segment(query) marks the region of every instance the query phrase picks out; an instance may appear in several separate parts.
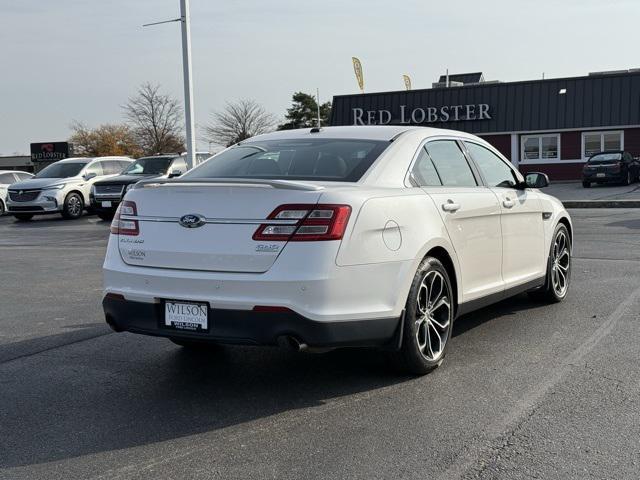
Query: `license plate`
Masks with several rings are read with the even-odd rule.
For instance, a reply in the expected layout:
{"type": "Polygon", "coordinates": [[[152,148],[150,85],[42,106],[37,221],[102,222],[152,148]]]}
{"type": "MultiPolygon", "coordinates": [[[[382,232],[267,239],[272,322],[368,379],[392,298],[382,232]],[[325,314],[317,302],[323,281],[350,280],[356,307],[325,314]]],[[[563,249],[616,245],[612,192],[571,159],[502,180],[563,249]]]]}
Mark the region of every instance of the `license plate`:
{"type": "Polygon", "coordinates": [[[102,201],[101,204],[102,207],[105,208],[111,208],[112,206],[112,202],[110,201],[102,201]]]}
{"type": "Polygon", "coordinates": [[[173,329],[200,332],[208,331],[208,304],[202,303],[175,301],[166,300],[165,305],[164,326],[173,329]]]}
{"type": "Polygon", "coordinates": [[[597,172],[596,177],[604,177],[607,175],[604,173],[598,173],[597,172]]]}

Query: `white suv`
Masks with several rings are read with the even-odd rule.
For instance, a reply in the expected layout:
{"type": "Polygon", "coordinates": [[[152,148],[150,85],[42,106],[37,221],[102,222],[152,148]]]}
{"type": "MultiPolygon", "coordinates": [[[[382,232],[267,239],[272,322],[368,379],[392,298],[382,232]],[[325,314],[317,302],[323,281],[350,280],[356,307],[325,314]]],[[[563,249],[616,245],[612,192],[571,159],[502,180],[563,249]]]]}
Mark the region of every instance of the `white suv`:
{"type": "Polygon", "coordinates": [[[132,162],[129,157],[112,157],[86,158],[70,158],[56,162],[48,166],[38,173],[31,179],[16,183],[10,186],[6,204],[8,213],[20,220],[30,220],[34,215],[41,214],[60,213],[65,218],[72,219],[79,218],[83,213],[85,206],[89,204],[89,196],[91,187],[95,181],[116,175],[132,162]]]}
{"type": "Polygon", "coordinates": [[[6,210],[6,204],[7,192],[8,188],[11,184],[32,178],[33,174],[27,172],[19,171],[0,170],[0,217],[4,214],[6,210]]]}

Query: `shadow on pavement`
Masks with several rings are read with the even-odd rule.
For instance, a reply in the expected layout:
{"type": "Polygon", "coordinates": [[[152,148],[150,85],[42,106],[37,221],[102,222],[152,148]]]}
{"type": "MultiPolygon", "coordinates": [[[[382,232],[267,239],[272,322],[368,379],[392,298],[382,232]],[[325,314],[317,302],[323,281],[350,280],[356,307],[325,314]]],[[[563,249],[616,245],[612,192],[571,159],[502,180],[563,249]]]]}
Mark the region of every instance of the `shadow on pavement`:
{"type": "MultiPolygon", "coordinates": [[[[194,352],[172,345],[168,341],[124,333],[104,336],[9,364],[7,379],[0,378],[0,468],[32,465],[156,443],[209,432],[300,409],[318,407],[331,400],[415,380],[398,372],[385,353],[371,349],[341,349],[322,354],[300,354],[270,347],[213,347],[210,351],[194,352]]],[[[454,328],[454,336],[459,336],[480,325],[501,316],[534,306],[521,296],[461,318],[454,328]]],[[[64,343],[70,344],[77,332],[69,332],[64,343]]],[[[83,332],[98,332],[97,327],[83,332]]]]}

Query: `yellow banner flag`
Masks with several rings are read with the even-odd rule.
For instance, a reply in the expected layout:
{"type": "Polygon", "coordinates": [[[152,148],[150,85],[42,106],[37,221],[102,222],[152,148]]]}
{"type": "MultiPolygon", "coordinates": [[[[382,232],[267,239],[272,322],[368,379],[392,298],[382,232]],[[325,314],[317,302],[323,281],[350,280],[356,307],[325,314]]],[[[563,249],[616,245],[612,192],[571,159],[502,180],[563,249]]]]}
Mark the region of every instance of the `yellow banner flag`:
{"type": "Polygon", "coordinates": [[[404,82],[406,89],[407,90],[411,90],[411,80],[409,76],[407,75],[403,75],[404,82]]]}
{"type": "Polygon", "coordinates": [[[360,60],[356,57],[352,57],[352,59],[354,70],[357,80],[360,89],[363,94],[364,92],[364,83],[362,66],[360,60]]]}

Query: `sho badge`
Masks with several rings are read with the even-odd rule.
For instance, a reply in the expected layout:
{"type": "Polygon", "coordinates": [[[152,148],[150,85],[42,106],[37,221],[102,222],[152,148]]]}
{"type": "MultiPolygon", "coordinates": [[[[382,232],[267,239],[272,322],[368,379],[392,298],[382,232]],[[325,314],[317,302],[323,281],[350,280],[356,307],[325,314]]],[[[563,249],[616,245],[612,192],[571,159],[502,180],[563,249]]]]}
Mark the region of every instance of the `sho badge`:
{"type": "Polygon", "coordinates": [[[196,228],[201,226],[205,224],[206,220],[204,216],[197,214],[189,214],[182,216],[179,220],[179,224],[186,228],[196,228]]]}

